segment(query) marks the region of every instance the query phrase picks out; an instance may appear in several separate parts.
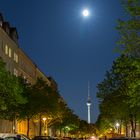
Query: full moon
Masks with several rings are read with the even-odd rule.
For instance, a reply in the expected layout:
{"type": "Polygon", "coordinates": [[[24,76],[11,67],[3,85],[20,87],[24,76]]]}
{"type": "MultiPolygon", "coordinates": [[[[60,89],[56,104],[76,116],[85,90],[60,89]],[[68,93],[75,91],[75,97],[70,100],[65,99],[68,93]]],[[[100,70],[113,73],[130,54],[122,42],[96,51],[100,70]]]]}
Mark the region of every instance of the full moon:
{"type": "Polygon", "coordinates": [[[89,17],[89,12],[86,8],[84,11],[83,9],[83,16],[87,17],[88,15],[89,17]]]}

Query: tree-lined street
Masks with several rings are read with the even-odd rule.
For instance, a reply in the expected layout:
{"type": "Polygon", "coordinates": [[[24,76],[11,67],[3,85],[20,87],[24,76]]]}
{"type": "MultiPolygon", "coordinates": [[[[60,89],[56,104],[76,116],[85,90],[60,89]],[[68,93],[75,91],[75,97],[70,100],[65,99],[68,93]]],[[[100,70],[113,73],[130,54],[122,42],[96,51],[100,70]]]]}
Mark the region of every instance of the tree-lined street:
{"type": "MultiPolygon", "coordinates": [[[[16,29],[12,27],[5,21],[1,15],[0,20],[0,48],[1,52],[0,61],[0,124],[1,122],[0,130],[5,133],[22,133],[32,138],[37,135],[40,136],[51,136],[60,138],[65,137],[84,139],[90,139],[94,140],[98,138],[105,139],[113,137],[140,137],[140,0],[122,0],[121,4],[126,15],[124,19],[118,19],[117,27],[115,27],[119,34],[118,39],[116,36],[116,46],[113,46],[115,53],[120,55],[113,61],[111,68],[106,71],[106,73],[101,82],[97,83],[97,96],[99,103],[99,113],[96,123],[91,123],[80,118],[68,104],[62,95],[57,85],[57,81],[50,77],[45,75],[38,67],[19,47],[17,42],[18,37],[16,29]],[[11,49],[12,44],[14,49],[11,49]],[[10,45],[7,43],[12,42],[10,45]]],[[[91,17],[90,10],[86,9],[81,12],[86,20],[91,17]]],[[[72,77],[72,82],[75,82],[75,77],[72,77]]],[[[88,88],[88,99],[90,99],[89,94],[89,85],[88,88]]],[[[91,106],[91,100],[89,100],[88,105],[91,106]]],[[[90,110],[88,107],[88,115],[90,114],[90,110]]],[[[75,97],[79,96],[78,92],[75,97]]],[[[74,104],[74,100],[70,99],[74,104]]],[[[82,111],[82,107],[78,109],[82,111]]]]}

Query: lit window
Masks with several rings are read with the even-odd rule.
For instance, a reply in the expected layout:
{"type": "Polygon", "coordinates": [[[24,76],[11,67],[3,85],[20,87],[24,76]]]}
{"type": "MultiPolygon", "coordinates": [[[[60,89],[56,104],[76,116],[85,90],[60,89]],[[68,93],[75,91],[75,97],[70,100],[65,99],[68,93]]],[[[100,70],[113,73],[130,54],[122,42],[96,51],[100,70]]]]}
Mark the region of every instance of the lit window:
{"type": "Polygon", "coordinates": [[[9,48],[9,57],[11,57],[11,48],[9,48]]]}
{"type": "Polygon", "coordinates": [[[16,61],[18,64],[18,54],[16,57],[16,61]]]}
{"type": "Polygon", "coordinates": [[[29,81],[30,80],[26,79],[26,83],[29,83],[29,81]]]}
{"type": "Polygon", "coordinates": [[[8,47],[9,46],[5,45],[5,54],[9,55],[8,54],[8,47]]]}
{"type": "Polygon", "coordinates": [[[23,78],[25,83],[28,83],[28,80],[26,76],[24,74],[23,78]]]}
{"type": "Polygon", "coordinates": [[[17,64],[18,62],[18,56],[14,51],[14,60],[17,64]]]}
{"type": "Polygon", "coordinates": [[[16,53],[14,51],[14,61],[16,61],[16,53]]]}
{"type": "Polygon", "coordinates": [[[17,76],[18,76],[18,70],[14,68],[14,75],[17,76]]]}
{"type": "Polygon", "coordinates": [[[0,26],[2,26],[2,21],[0,21],[0,26]]]}
{"type": "Polygon", "coordinates": [[[25,74],[23,77],[24,81],[26,78],[25,74]]]}

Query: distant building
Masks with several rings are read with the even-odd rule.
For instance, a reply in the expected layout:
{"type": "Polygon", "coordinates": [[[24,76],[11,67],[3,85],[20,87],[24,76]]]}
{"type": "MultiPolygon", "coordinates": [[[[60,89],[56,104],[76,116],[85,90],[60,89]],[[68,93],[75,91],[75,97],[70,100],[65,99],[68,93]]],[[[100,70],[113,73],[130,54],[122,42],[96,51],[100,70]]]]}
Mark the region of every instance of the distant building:
{"type": "Polygon", "coordinates": [[[33,83],[36,81],[37,77],[43,78],[48,84],[49,85],[51,84],[47,76],[42,72],[39,69],[36,65],[27,55],[19,46],[18,41],[18,34],[16,28],[9,26],[11,25],[7,22],[5,22],[1,14],[0,15],[0,55],[6,64],[6,66],[7,70],[11,72],[13,74],[19,76],[17,75],[22,75],[24,79],[25,78],[26,78],[28,82],[33,83]]]}
{"type": "MultiPolygon", "coordinates": [[[[33,84],[36,82],[37,78],[41,78],[45,81],[46,81],[48,85],[53,87],[53,89],[57,89],[57,85],[55,81],[50,78],[47,77],[37,66],[26,54],[19,46],[18,39],[18,35],[17,31],[15,27],[11,27],[9,23],[5,21],[1,13],[0,15],[0,56],[6,64],[6,69],[16,76],[23,76],[29,83],[33,84]]],[[[17,122],[17,128],[13,128],[13,122],[12,122],[5,120],[0,120],[0,126],[3,126],[1,127],[0,128],[0,132],[11,132],[14,130],[12,129],[17,129],[19,133],[26,133],[27,126],[25,125],[27,124],[26,121],[17,122]]],[[[32,127],[30,131],[31,133],[29,134],[33,135],[37,135],[37,133],[35,129],[35,124],[32,123],[34,122],[30,122],[30,125],[32,125],[32,127]]]]}

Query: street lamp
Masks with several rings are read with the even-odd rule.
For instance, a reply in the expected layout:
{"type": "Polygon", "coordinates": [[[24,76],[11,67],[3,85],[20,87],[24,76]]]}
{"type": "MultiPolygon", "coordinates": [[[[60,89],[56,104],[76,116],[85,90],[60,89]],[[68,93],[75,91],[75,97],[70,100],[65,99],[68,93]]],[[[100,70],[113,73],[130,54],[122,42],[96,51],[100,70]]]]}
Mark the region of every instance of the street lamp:
{"type": "Polygon", "coordinates": [[[45,122],[47,118],[45,116],[43,119],[44,123],[45,122]]]}
{"type": "Polygon", "coordinates": [[[120,133],[118,132],[120,124],[117,122],[115,125],[117,129],[117,133],[120,133]]]}
{"type": "Polygon", "coordinates": [[[44,117],[41,119],[43,119],[44,125],[44,135],[46,135],[46,119],[48,118],[44,117]]]}

